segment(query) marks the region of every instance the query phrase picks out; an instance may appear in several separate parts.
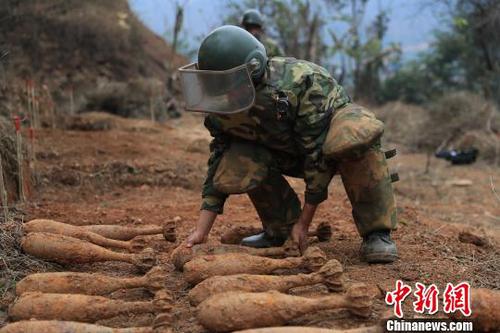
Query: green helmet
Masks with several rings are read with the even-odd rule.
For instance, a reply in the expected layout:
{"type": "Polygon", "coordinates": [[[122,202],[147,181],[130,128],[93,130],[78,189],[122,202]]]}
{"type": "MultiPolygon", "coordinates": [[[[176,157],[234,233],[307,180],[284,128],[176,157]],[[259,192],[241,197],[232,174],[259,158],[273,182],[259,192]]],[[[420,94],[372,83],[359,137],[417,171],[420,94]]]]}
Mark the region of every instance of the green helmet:
{"type": "Polygon", "coordinates": [[[241,24],[244,26],[253,25],[258,26],[262,28],[264,24],[264,22],[263,18],[261,14],[258,10],[254,9],[250,9],[250,10],[245,11],[243,15],[241,24]]]}
{"type": "Polygon", "coordinates": [[[202,41],[198,53],[198,69],[202,70],[221,71],[228,70],[246,64],[252,63],[251,74],[252,79],[257,79],[261,78],[265,71],[267,60],[267,56],[265,48],[254,36],[245,30],[239,27],[230,25],[225,25],[214,30],[202,41]]]}

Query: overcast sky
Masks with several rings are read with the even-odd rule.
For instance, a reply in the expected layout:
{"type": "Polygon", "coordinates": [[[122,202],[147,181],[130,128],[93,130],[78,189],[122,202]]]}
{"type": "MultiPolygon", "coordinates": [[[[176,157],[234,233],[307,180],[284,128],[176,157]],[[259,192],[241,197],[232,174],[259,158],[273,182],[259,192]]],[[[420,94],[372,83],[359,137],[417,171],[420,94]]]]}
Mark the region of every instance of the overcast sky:
{"type": "MultiPolygon", "coordinates": [[[[405,58],[410,58],[419,52],[425,50],[432,39],[432,30],[439,27],[439,16],[428,6],[422,5],[427,1],[417,0],[370,0],[367,9],[365,22],[369,22],[381,9],[389,10],[391,20],[389,26],[386,42],[400,42],[403,48],[403,54],[405,58]]],[[[193,47],[197,44],[196,37],[204,36],[213,29],[220,25],[228,0],[179,0],[181,4],[186,3],[185,10],[184,27],[188,31],[193,47]]],[[[175,0],[129,0],[132,9],[145,24],[158,34],[163,35],[173,27],[175,12],[175,0]]]]}

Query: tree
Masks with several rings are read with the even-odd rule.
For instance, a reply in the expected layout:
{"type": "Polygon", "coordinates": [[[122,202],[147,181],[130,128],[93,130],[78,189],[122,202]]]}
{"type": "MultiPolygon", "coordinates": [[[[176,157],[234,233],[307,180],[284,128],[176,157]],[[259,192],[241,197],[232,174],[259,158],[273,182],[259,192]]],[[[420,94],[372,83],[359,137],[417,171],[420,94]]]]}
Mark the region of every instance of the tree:
{"type": "Polygon", "coordinates": [[[442,29],[435,32],[434,40],[429,51],[423,54],[415,61],[403,65],[400,70],[385,81],[382,95],[385,100],[401,99],[411,102],[421,103],[450,92],[465,90],[481,93],[484,97],[495,100],[500,104],[500,33],[500,2],[493,0],[443,0],[447,5],[448,24],[442,29]],[[402,93],[399,97],[393,89],[402,93]]]}
{"type": "Polygon", "coordinates": [[[360,30],[363,26],[363,21],[367,4],[369,0],[336,0],[332,4],[338,14],[333,20],[347,25],[347,29],[330,30],[330,34],[334,42],[332,50],[334,55],[338,53],[341,60],[341,71],[343,77],[346,73],[352,73],[352,78],[353,92],[355,97],[371,103],[377,102],[381,84],[381,77],[382,73],[387,67],[388,63],[397,59],[400,53],[400,46],[394,43],[384,46],[384,42],[389,22],[389,17],[386,11],[380,11],[372,23],[368,26],[366,36],[363,40],[360,30]],[[337,32],[346,30],[342,33],[337,32]]]}
{"type": "Polygon", "coordinates": [[[273,0],[269,1],[259,0],[246,0],[244,1],[231,1],[228,6],[229,10],[228,14],[223,19],[223,23],[230,24],[239,25],[244,11],[251,8],[257,9],[267,18],[265,28],[266,33],[276,40],[283,48],[286,55],[315,62],[320,63],[326,60],[328,48],[324,39],[327,16],[324,9],[330,6],[331,0],[321,0],[317,1],[305,0],[273,0]]]}
{"type": "Polygon", "coordinates": [[[382,84],[379,96],[379,102],[384,102],[398,100],[413,104],[423,104],[427,101],[434,98],[433,97],[436,91],[432,86],[432,82],[429,75],[424,69],[424,65],[421,60],[415,60],[404,63],[393,75],[386,78],[382,84]]]}
{"type": "Polygon", "coordinates": [[[171,74],[167,80],[167,87],[169,91],[173,91],[173,84],[174,80],[172,66],[174,58],[177,52],[179,38],[179,34],[182,28],[184,19],[184,8],[186,4],[182,5],[178,2],[175,4],[176,10],[175,21],[173,31],[173,38],[171,47],[171,51],[169,59],[168,67],[170,68],[171,74]]]}
{"type": "Polygon", "coordinates": [[[468,83],[470,88],[475,88],[472,83],[472,79],[476,81],[483,93],[488,98],[495,98],[500,103],[500,37],[498,32],[500,31],[500,2],[495,0],[458,0],[453,15],[453,22],[452,33],[462,38],[467,45],[469,45],[465,53],[461,54],[458,60],[463,65],[468,83]]]}
{"type": "Polygon", "coordinates": [[[225,24],[239,24],[243,12],[249,8],[256,8],[268,18],[273,18],[266,21],[266,32],[278,41],[284,49],[286,55],[319,63],[336,74],[336,79],[341,83],[347,86],[351,85],[355,96],[370,102],[376,102],[381,86],[381,77],[389,62],[399,55],[400,50],[399,45],[395,44],[384,45],[389,19],[387,11],[381,11],[374,20],[367,28],[367,34],[360,33],[364,26],[363,18],[368,0],[321,0],[317,1],[303,0],[246,0],[230,2],[228,15],[224,19],[225,24]]]}

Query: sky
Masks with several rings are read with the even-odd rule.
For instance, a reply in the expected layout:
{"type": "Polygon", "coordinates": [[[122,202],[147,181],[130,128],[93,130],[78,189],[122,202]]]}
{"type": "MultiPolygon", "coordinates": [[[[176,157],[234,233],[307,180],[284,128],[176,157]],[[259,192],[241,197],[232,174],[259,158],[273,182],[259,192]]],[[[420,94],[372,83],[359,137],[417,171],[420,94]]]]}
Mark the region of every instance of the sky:
{"type": "MultiPolygon", "coordinates": [[[[432,39],[432,31],[440,26],[440,18],[433,8],[423,5],[429,1],[423,0],[369,0],[366,13],[365,22],[370,22],[380,9],[388,10],[391,18],[387,34],[386,42],[399,42],[402,46],[404,59],[412,58],[427,48],[432,39]]],[[[189,31],[190,42],[194,48],[202,37],[221,24],[223,14],[229,0],[178,0],[181,4],[185,4],[184,28],[189,31]]],[[[143,22],[152,30],[160,35],[164,35],[168,31],[172,31],[175,17],[175,0],[129,0],[132,9],[143,22]]]]}

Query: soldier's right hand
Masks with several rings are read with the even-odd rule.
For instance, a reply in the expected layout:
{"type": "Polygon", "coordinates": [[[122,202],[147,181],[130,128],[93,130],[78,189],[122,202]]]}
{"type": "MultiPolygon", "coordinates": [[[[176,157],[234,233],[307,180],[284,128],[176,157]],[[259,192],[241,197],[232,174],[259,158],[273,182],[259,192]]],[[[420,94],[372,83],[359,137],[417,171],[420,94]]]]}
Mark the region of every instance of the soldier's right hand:
{"type": "Polygon", "coordinates": [[[196,225],[195,230],[191,233],[186,242],[186,247],[190,248],[194,245],[206,242],[208,237],[208,235],[217,216],[217,213],[215,212],[203,209],[201,211],[199,219],[196,225]]]}

